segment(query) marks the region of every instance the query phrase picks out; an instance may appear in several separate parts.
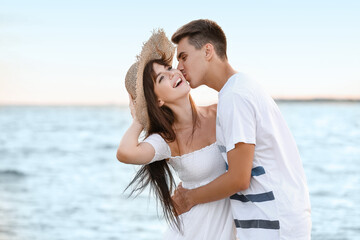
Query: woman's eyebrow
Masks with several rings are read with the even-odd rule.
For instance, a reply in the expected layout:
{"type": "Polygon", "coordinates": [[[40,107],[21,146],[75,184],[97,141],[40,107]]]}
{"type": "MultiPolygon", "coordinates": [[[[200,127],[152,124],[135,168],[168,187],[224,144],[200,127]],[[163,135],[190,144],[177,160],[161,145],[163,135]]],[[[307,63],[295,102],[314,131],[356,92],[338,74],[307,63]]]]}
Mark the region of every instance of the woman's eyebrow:
{"type": "MultiPolygon", "coordinates": [[[[157,79],[159,75],[163,73],[162,71],[157,74],[155,79],[157,79]]],[[[165,68],[165,67],[164,66],[164,68],[165,68]]]]}

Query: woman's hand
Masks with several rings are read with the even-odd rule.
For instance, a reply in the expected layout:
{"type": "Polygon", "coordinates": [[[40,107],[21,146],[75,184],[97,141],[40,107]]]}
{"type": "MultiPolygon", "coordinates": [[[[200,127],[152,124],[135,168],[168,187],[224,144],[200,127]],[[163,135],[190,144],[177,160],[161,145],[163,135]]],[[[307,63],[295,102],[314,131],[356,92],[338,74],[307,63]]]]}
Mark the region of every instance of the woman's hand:
{"type": "Polygon", "coordinates": [[[133,122],[137,125],[141,125],[142,129],[144,128],[137,118],[136,115],[135,105],[136,103],[135,101],[129,93],[129,106],[130,110],[133,120],[133,122]]]}
{"type": "Polygon", "coordinates": [[[136,116],[135,103],[134,104],[135,100],[134,101],[132,97],[129,93],[129,106],[131,114],[133,119],[136,120],[136,116]]]}

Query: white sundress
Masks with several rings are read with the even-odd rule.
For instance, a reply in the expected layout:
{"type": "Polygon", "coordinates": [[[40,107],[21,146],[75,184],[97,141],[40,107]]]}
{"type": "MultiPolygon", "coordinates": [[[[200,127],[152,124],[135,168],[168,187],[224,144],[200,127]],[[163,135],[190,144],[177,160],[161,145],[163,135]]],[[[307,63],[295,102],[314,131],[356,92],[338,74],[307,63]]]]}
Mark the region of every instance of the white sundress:
{"type": "MultiPolygon", "coordinates": [[[[191,210],[179,216],[182,226],[183,233],[179,232],[176,227],[169,227],[164,236],[164,239],[169,240],[231,240],[236,239],[236,231],[230,205],[229,198],[194,206],[191,210]]],[[[143,141],[149,143],[155,148],[155,156],[152,162],[166,158],[169,158],[169,164],[173,167],[182,183],[183,188],[192,189],[205,185],[221,175],[226,171],[226,166],[216,143],[214,143],[199,150],[179,156],[172,157],[170,148],[160,135],[154,134],[143,141]]]]}

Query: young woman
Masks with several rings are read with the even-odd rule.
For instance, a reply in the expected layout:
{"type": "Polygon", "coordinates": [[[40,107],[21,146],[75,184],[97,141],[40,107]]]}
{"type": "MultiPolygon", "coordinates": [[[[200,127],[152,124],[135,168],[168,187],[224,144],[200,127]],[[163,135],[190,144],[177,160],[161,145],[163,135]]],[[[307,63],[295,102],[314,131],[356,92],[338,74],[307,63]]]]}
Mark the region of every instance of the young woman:
{"type": "Polygon", "coordinates": [[[178,216],[174,215],[175,207],[171,197],[174,183],[169,164],[177,173],[184,188],[195,188],[207,184],[225,172],[225,163],[216,144],[216,105],[201,107],[196,106],[190,97],[190,87],[179,70],[171,68],[171,64],[174,48],[162,30],[157,30],[144,45],[136,63],[129,70],[125,80],[127,89],[131,97],[130,106],[133,118],[133,122],[122,138],[117,153],[118,160],[124,163],[144,165],[130,184],[138,183],[135,190],[140,190],[150,183],[162,204],[165,218],[171,226],[165,235],[165,239],[207,239],[226,240],[235,239],[235,230],[230,208],[229,199],[225,199],[195,206],[190,211],[178,216]],[[140,133],[144,130],[146,134],[145,141],[138,143],[140,133]]]}

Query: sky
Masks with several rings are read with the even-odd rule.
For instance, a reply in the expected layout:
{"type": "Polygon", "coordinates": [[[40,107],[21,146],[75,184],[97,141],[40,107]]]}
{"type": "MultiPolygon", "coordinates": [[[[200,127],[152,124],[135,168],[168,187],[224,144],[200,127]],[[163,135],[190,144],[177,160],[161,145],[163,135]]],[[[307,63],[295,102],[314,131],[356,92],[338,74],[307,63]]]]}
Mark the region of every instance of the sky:
{"type": "MultiPolygon", "coordinates": [[[[229,62],[236,70],[246,73],[256,80],[275,98],[345,98],[360,99],[360,0],[325,1],[319,0],[287,1],[283,0],[249,1],[242,0],[230,1],[151,1],[112,1],[108,0],[96,1],[65,0],[61,1],[21,0],[0,0],[0,105],[91,105],[128,104],[128,97],[124,85],[125,74],[154,28],[163,28],[169,37],[181,26],[195,19],[206,18],[216,21],[223,29],[227,37],[229,62]]],[[[195,101],[201,104],[216,102],[217,92],[204,86],[191,91],[195,101]]]]}

